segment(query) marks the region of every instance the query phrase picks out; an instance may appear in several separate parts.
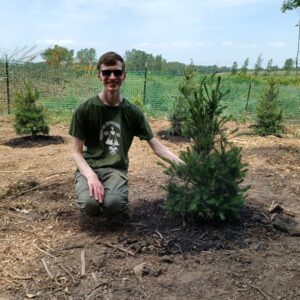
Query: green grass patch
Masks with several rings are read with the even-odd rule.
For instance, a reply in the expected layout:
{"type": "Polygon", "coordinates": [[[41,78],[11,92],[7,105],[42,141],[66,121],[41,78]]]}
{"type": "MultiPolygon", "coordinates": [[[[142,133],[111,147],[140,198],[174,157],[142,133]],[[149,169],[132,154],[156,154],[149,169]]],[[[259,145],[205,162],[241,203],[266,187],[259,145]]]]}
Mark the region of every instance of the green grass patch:
{"type": "MultiPolygon", "coordinates": [[[[30,78],[34,85],[41,93],[41,102],[49,111],[53,111],[55,114],[59,111],[72,111],[81,103],[90,97],[98,93],[102,88],[95,70],[75,70],[71,68],[51,68],[45,65],[41,65],[38,67],[33,64],[27,66],[26,65],[15,65],[11,67],[10,82],[11,103],[13,103],[13,97],[15,93],[19,88],[24,79],[30,78]]],[[[146,114],[155,117],[168,117],[171,113],[173,109],[175,100],[179,93],[178,86],[183,79],[182,75],[148,72],[146,78],[144,72],[127,72],[127,77],[122,87],[121,94],[130,101],[139,98],[143,102],[146,114]]],[[[262,88],[267,85],[270,76],[261,75],[255,76],[249,72],[245,75],[232,76],[229,74],[221,74],[224,87],[231,91],[222,101],[227,107],[224,113],[238,119],[246,113],[250,117],[255,114],[256,104],[260,96],[262,88]]],[[[280,92],[278,101],[283,110],[283,113],[286,119],[300,119],[300,77],[293,74],[285,74],[285,72],[278,72],[272,75],[275,81],[279,84],[280,92]]],[[[6,111],[6,84],[0,84],[0,95],[3,95],[1,101],[3,107],[1,110],[6,111]]]]}

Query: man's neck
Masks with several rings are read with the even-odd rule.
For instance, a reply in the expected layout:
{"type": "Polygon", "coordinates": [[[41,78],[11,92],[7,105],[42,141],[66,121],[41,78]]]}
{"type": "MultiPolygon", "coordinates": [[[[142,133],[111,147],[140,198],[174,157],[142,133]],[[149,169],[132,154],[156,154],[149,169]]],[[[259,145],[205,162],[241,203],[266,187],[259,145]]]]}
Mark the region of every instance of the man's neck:
{"type": "Polygon", "coordinates": [[[101,92],[100,92],[98,96],[99,96],[100,100],[106,105],[111,106],[119,106],[121,104],[122,100],[122,98],[119,93],[104,93],[103,91],[101,92]]]}

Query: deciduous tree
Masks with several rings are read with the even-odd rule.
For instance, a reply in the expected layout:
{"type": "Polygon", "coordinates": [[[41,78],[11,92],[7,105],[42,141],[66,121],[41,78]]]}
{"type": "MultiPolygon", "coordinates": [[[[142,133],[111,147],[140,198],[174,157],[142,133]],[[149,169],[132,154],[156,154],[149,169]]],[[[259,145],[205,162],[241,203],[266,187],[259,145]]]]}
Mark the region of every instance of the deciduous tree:
{"type": "Polygon", "coordinates": [[[249,63],[249,58],[246,58],[241,69],[241,73],[246,74],[248,69],[249,63]]]}
{"type": "Polygon", "coordinates": [[[259,54],[258,58],[257,59],[256,63],[254,67],[254,74],[257,75],[258,75],[259,72],[263,69],[262,67],[263,57],[262,59],[262,54],[259,54]]]}
{"type": "Polygon", "coordinates": [[[235,61],[234,61],[231,69],[231,73],[232,75],[236,75],[237,74],[238,66],[237,62],[235,61]]]}
{"type": "Polygon", "coordinates": [[[269,59],[271,60],[268,60],[266,70],[266,74],[270,74],[272,72],[273,66],[273,59],[269,59]]]}
{"type": "Polygon", "coordinates": [[[284,65],[284,67],[283,67],[286,72],[289,73],[293,68],[294,64],[294,60],[291,58],[287,59],[286,58],[284,65]]]}
{"type": "Polygon", "coordinates": [[[126,51],[125,54],[125,58],[126,66],[127,70],[143,70],[148,59],[148,55],[149,56],[146,52],[139,50],[133,49],[130,51],[126,51]]]}
{"type": "Polygon", "coordinates": [[[96,50],[93,48],[86,48],[78,51],[76,55],[76,59],[78,63],[86,65],[95,63],[97,58],[96,57],[96,50]]]}
{"type": "Polygon", "coordinates": [[[56,45],[52,48],[47,49],[42,53],[42,57],[45,59],[47,64],[53,66],[57,67],[60,66],[67,66],[72,64],[73,60],[74,50],[70,50],[64,47],[63,47],[56,45]]]}
{"type": "Polygon", "coordinates": [[[300,7],[300,0],[286,0],[288,1],[284,1],[281,8],[282,12],[285,12],[287,10],[292,10],[300,7]]]}

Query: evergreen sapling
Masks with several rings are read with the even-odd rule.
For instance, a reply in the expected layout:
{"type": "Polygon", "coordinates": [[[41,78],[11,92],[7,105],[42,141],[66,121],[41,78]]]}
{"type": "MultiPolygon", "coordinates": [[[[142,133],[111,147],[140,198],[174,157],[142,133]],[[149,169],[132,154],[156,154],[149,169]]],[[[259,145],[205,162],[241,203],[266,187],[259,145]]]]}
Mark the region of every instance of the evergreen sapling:
{"type": "MultiPolygon", "coordinates": [[[[174,135],[189,137],[189,131],[187,128],[187,123],[190,118],[190,112],[188,108],[187,98],[181,93],[180,95],[175,98],[174,105],[172,113],[170,117],[171,127],[168,131],[169,134],[174,135]]],[[[184,81],[179,86],[179,90],[184,89],[188,93],[189,91],[192,92],[192,86],[195,85],[197,74],[195,68],[193,64],[192,64],[186,68],[184,75],[184,81]]]]}
{"type": "Polygon", "coordinates": [[[49,128],[45,120],[45,115],[44,110],[42,106],[37,104],[36,102],[39,98],[39,92],[33,88],[30,82],[26,81],[24,83],[24,89],[16,93],[14,107],[15,120],[14,127],[17,134],[31,134],[32,138],[36,137],[40,133],[45,134],[45,135],[49,134],[49,128]]]}
{"type": "Polygon", "coordinates": [[[227,220],[238,219],[240,216],[240,212],[244,205],[245,194],[247,187],[240,187],[246,173],[246,166],[241,160],[241,148],[235,146],[228,141],[228,134],[224,126],[229,119],[221,114],[225,108],[221,103],[221,99],[230,91],[223,91],[221,84],[221,78],[213,75],[210,78],[204,77],[199,83],[191,84],[190,78],[186,77],[186,84],[180,85],[180,91],[186,100],[190,117],[187,121],[187,130],[190,137],[192,137],[192,145],[180,153],[180,157],[184,162],[184,164],[173,164],[164,171],[170,176],[169,181],[165,187],[167,191],[167,198],[165,204],[166,210],[172,213],[184,215],[207,220],[227,220]]]}
{"type": "Polygon", "coordinates": [[[278,100],[279,92],[279,88],[273,79],[271,79],[268,86],[262,90],[261,98],[258,102],[256,110],[257,116],[257,125],[255,129],[256,133],[262,136],[273,135],[277,136],[281,136],[284,132],[283,115],[282,111],[279,106],[278,100]]]}

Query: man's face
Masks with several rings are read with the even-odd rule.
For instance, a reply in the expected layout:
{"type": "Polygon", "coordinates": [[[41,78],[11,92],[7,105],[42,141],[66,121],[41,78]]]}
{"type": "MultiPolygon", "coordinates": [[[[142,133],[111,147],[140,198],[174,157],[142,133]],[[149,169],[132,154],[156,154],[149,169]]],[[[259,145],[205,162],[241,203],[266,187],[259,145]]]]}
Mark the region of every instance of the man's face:
{"type": "Polygon", "coordinates": [[[119,60],[115,65],[111,66],[107,66],[103,64],[102,64],[100,69],[98,73],[98,77],[107,91],[114,91],[119,90],[122,84],[126,77],[125,70],[124,72],[122,68],[122,64],[119,60]]]}

